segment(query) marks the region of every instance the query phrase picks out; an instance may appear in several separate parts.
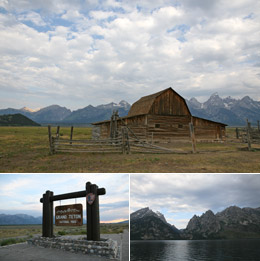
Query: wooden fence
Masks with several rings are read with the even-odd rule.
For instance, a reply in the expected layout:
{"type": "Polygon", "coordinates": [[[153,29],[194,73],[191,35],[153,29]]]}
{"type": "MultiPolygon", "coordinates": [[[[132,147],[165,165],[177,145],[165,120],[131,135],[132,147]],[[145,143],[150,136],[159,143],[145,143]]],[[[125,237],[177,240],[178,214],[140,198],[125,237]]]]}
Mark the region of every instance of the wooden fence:
{"type": "Polygon", "coordinates": [[[260,144],[260,129],[259,120],[257,123],[257,127],[255,128],[252,127],[250,122],[247,119],[247,122],[246,127],[242,128],[236,128],[236,138],[239,139],[243,142],[248,144],[248,149],[251,150],[252,144],[260,144]]]}
{"type": "Polygon", "coordinates": [[[61,138],[59,132],[61,127],[57,127],[56,135],[52,137],[51,131],[51,127],[49,124],[48,129],[50,152],[52,154],[58,152],[77,152],[100,153],[120,153],[124,154],[135,153],[157,153],[155,154],[164,153],[176,153],[176,151],[172,150],[162,147],[154,145],[144,141],[140,141],[129,128],[125,126],[119,131],[110,138],[101,140],[99,139],[96,140],[92,139],[73,139],[73,127],[71,127],[70,139],[61,138]]]}

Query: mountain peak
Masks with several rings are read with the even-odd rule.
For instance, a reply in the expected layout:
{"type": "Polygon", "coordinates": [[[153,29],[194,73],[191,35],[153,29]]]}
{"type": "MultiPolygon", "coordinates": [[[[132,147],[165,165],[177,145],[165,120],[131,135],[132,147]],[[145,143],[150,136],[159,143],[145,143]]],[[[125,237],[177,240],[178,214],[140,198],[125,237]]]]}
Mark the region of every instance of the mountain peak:
{"type": "Polygon", "coordinates": [[[32,109],[27,107],[24,107],[20,109],[21,111],[32,112],[36,112],[40,110],[41,108],[32,109]]]}
{"type": "Polygon", "coordinates": [[[213,93],[210,97],[210,98],[213,97],[219,97],[219,96],[218,92],[213,93]]]}

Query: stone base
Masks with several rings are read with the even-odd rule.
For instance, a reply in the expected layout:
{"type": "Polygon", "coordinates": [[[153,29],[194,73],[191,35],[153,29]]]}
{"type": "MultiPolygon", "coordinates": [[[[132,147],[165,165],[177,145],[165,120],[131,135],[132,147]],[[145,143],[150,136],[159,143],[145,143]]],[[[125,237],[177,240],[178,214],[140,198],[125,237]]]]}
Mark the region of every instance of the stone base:
{"type": "Polygon", "coordinates": [[[75,253],[81,253],[91,255],[96,255],[104,257],[111,259],[118,259],[119,255],[119,249],[116,241],[109,239],[103,239],[100,241],[91,241],[84,238],[80,238],[74,239],[76,238],[65,236],[67,237],[55,237],[51,238],[43,237],[36,237],[27,241],[28,244],[48,248],[54,248],[72,252],[75,253]]]}

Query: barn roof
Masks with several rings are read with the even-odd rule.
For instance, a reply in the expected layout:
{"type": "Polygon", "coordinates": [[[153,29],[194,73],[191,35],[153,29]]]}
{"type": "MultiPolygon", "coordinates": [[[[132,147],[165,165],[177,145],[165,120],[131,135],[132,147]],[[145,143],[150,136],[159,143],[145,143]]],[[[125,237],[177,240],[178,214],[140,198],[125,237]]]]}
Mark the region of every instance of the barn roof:
{"type": "Polygon", "coordinates": [[[188,107],[184,98],[182,97],[177,93],[170,87],[166,89],[161,91],[141,98],[136,102],[132,105],[128,113],[129,118],[131,116],[132,116],[148,114],[156,98],[166,91],[170,90],[180,97],[184,102],[189,112],[190,112],[188,107]]]}

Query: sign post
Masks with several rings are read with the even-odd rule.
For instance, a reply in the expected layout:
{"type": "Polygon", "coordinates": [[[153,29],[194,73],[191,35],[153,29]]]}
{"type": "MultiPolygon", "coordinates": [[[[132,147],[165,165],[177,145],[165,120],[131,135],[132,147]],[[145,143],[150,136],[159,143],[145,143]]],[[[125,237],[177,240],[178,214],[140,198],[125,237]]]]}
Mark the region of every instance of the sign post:
{"type": "MultiPolygon", "coordinates": [[[[89,240],[100,241],[100,230],[99,207],[99,195],[105,195],[106,191],[105,188],[100,188],[95,184],[91,184],[91,182],[87,182],[85,190],[81,191],[58,195],[54,195],[53,191],[47,191],[40,200],[41,203],[43,203],[43,213],[42,236],[45,237],[53,237],[53,201],[75,198],[86,197],[87,221],[87,239],[89,240]]],[[[60,220],[55,224],[64,225],[77,225],[78,220],[80,220],[80,216],[77,207],[73,207],[76,205],[80,205],[79,203],[74,205],[61,206],[58,208],[56,207],[55,217],[55,221],[60,220]],[[69,212],[73,210],[74,211],[70,216],[69,212]],[[61,213],[65,210],[66,212],[61,213]],[[63,222],[59,221],[63,220],[63,222]]]]}

